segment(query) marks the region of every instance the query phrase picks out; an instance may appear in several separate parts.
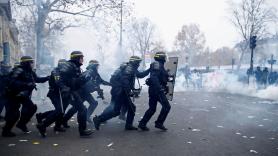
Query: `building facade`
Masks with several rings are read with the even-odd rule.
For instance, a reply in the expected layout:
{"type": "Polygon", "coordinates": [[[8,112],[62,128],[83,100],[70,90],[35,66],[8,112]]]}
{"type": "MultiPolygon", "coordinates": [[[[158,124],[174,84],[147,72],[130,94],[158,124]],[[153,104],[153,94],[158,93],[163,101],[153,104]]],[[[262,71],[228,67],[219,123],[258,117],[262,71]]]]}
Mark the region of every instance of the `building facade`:
{"type": "Polygon", "coordinates": [[[19,33],[14,21],[13,22],[11,10],[10,0],[0,0],[0,61],[6,66],[11,66],[16,62],[17,62],[20,56],[20,52],[18,36],[19,33]]]}

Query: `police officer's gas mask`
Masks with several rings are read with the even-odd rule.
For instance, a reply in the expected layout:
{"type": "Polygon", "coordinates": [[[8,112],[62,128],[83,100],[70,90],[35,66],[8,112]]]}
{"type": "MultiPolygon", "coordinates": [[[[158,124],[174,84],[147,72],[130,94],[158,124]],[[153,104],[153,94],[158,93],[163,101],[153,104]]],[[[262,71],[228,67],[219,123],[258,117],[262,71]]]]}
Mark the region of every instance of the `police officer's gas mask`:
{"type": "Polygon", "coordinates": [[[167,56],[166,53],[162,52],[158,52],[154,54],[156,55],[154,57],[155,61],[157,61],[164,64],[167,60],[167,56]]]}
{"type": "Polygon", "coordinates": [[[131,64],[133,68],[137,70],[139,68],[141,61],[136,61],[138,62],[132,62],[131,64]]]}
{"type": "Polygon", "coordinates": [[[90,62],[89,60],[89,65],[87,66],[87,70],[92,69],[90,70],[98,71],[99,66],[99,62],[96,60],[91,60],[90,62]]]}
{"type": "Polygon", "coordinates": [[[131,56],[129,60],[129,62],[132,66],[133,68],[137,70],[139,67],[142,60],[140,57],[136,56],[131,56]]]}
{"type": "Polygon", "coordinates": [[[28,56],[24,56],[22,57],[21,57],[20,61],[20,65],[27,70],[28,70],[32,71],[34,68],[34,59],[32,57],[28,56]]]}
{"type": "Polygon", "coordinates": [[[80,66],[82,66],[84,61],[84,56],[82,52],[80,51],[73,51],[70,56],[70,60],[74,61],[76,63],[80,66]]]}

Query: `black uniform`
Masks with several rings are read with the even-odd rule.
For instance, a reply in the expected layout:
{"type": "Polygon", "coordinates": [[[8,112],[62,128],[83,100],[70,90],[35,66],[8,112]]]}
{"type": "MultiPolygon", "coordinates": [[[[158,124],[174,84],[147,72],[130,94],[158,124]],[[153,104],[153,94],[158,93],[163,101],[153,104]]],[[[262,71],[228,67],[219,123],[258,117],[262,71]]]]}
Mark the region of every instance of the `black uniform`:
{"type": "MultiPolygon", "coordinates": [[[[126,115],[128,111],[128,107],[127,109],[126,105],[122,105],[122,106],[119,117],[120,120],[124,120],[125,122],[126,118],[126,115]]],[[[142,78],[146,77],[149,73],[149,69],[143,72],[140,72],[136,70],[136,77],[138,78],[142,78]]],[[[105,114],[114,109],[114,106],[115,102],[111,101],[110,105],[104,109],[103,114],[105,114]]]]}
{"type": "MultiPolygon", "coordinates": [[[[4,73],[2,70],[2,69],[1,67],[0,74],[0,83],[1,81],[0,86],[0,115],[4,107],[7,100],[6,99],[4,94],[5,94],[6,85],[8,81],[7,82],[8,78],[8,74],[4,73]]],[[[0,118],[3,118],[1,115],[0,118]]]]}
{"type": "MultiPolygon", "coordinates": [[[[87,112],[87,121],[91,122],[91,121],[90,117],[96,108],[98,104],[98,103],[91,94],[92,93],[96,91],[98,92],[100,98],[104,99],[102,90],[100,88],[100,84],[111,86],[112,85],[108,82],[102,79],[98,72],[96,68],[95,67],[92,71],[92,76],[90,81],[88,82],[83,86],[78,91],[83,102],[87,101],[89,104],[89,106],[87,112]]],[[[74,107],[71,107],[65,115],[63,121],[66,126],[67,124],[67,123],[71,118],[77,111],[74,107]]]]}
{"type": "Polygon", "coordinates": [[[87,108],[83,105],[83,101],[78,91],[80,88],[82,86],[88,81],[90,80],[91,71],[88,70],[82,74],[81,75],[81,71],[80,66],[83,64],[81,64],[76,60],[69,60],[61,66],[60,71],[60,78],[63,85],[61,89],[61,91],[63,98],[68,99],[69,99],[69,103],[76,109],[78,113],[77,116],[80,134],[82,134],[86,129],[87,108]]]}
{"type": "Polygon", "coordinates": [[[37,106],[32,102],[31,97],[33,89],[35,89],[35,83],[42,83],[47,82],[49,78],[48,77],[44,77],[40,78],[36,74],[31,68],[26,66],[21,65],[15,68],[14,68],[9,77],[9,81],[7,93],[8,104],[6,106],[6,115],[5,117],[6,123],[3,129],[3,133],[1,134],[9,133],[14,125],[20,117],[20,119],[16,126],[25,132],[29,132],[26,125],[32,117],[36,111],[37,110],[37,106]],[[19,109],[21,103],[22,105],[21,113],[20,113],[19,109]]]}
{"type": "Polygon", "coordinates": [[[49,82],[49,91],[47,95],[50,99],[55,109],[53,110],[42,113],[38,113],[36,116],[38,123],[37,127],[43,132],[45,132],[46,128],[47,127],[56,121],[54,129],[56,131],[65,131],[65,130],[61,128],[62,121],[64,113],[64,108],[66,108],[69,103],[68,98],[63,98],[62,94],[61,93],[61,88],[66,87],[61,83],[60,78],[60,74],[59,67],[56,67],[51,73],[50,79],[49,82]]]}
{"type": "Polygon", "coordinates": [[[263,74],[260,67],[257,67],[256,71],[254,72],[257,84],[258,85],[263,84],[261,82],[262,78],[262,74],[263,74]]]}
{"type": "Polygon", "coordinates": [[[111,77],[110,82],[112,84],[111,95],[111,103],[114,103],[114,108],[106,111],[101,114],[100,116],[96,116],[94,119],[94,123],[97,130],[99,129],[100,123],[104,122],[110,119],[119,115],[122,107],[124,105],[127,109],[128,110],[125,128],[128,130],[134,130],[133,123],[134,118],[136,109],[136,107],[133,103],[130,97],[132,94],[132,90],[134,89],[135,77],[144,77],[149,74],[149,70],[145,71],[146,72],[139,73],[137,69],[138,67],[139,66],[134,66],[130,63],[125,64],[127,65],[123,65],[118,69],[117,69],[111,77]]]}
{"type": "MultiPolygon", "coordinates": [[[[0,115],[1,115],[2,112],[5,105],[6,105],[7,101],[6,96],[5,98],[6,89],[9,77],[8,77],[11,70],[11,67],[9,66],[4,65],[2,61],[0,65],[1,66],[0,69],[0,83],[1,81],[0,86],[0,115]]],[[[0,119],[0,120],[4,117],[0,116],[0,119]]]]}
{"type": "Polygon", "coordinates": [[[267,67],[266,66],[262,72],[262,83],[266,89],[268,81],[269,72],[267,67]]]}
{"type": "Polygon", "coordinates": [[[165,93],[168,91],[167,86],[166,87],[169,77],[169,76],[167,72],[164,67],[164,62],[162,61],[157,61],[151,64],[150,77],[147,81],[147,85],[149,85],[149,91],[148,89],[149,95],[149,108],[145,113],[142,119],[139,124],[139,128],[143,130],[149,130],[146,126],[151,117],[153,116],[156,111],[157,103],[157,102],[161,102],[162,108],[157,120],[155,121],[156,128],[161,128],[159,129],[167,130],[163,125],[164,122],[169,112],[171,107],[167,98],[166,97],[165,93]]]}

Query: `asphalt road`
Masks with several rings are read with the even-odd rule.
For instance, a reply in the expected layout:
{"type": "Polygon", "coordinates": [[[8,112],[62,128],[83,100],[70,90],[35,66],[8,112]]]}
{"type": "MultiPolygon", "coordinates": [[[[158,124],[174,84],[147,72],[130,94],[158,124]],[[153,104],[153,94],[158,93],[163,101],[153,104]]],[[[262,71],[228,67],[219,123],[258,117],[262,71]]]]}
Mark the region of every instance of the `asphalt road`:
{"type": "MultiPolygon", "coordinates": [[[[171,102],[172,109],[164,126],[170,129],[166,132],[162,132],[154,128],[154,122],[157,116],[158,112],[154,116],[148,126],[151,130],[149,132],[133,131],[124,131],[124,123],[117,118],[111,120],[106,124],[101,127],[100,131],[96,131],[91,138],[79,138],[76,118],[73,118],[70,123],[72,127],[65,133],[55,134],[52,128],[48,128],[47,138],[41,138],[35,128],[35,122],[33,121],[28,125],[33,132],[29,134],[23,134],[18,129],[13,130],[19,135],[14,138],[6,138],[0,137],[0,156],[66,156],[70,155],[79,156],[107,156],[105,155],[126,156],[140,155],[149,156],[250,156],[254,155],[271,156],[278,156],[278,103],[274,101],[224,93],[193,92],[175,93],[174,101],[171,102]]],[[[136,118],[134,123],[137,127],[138,121],[148,107],[148,96],[144,93],[141,98],[136,101],[137,109],[136,118]]],[[[45,103],[39,105],[40,110],[50,108],[46,101],[45,103]]],[[[96,114],[100,113],[106,105],[100,104],[97,109],[96,114]]],[[[160,105],[156,111],[160,111],[160,105]]],[[[94,127],[90,124],[89,127],[94,127]]]]}

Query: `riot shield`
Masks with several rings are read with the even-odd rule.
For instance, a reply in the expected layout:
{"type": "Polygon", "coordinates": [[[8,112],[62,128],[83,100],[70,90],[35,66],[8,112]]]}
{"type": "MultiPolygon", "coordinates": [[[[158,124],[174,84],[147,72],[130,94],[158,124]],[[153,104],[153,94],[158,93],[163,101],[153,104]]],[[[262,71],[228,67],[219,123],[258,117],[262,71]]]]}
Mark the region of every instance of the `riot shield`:
{"type": "Polygon", "coordinates": [[[169,89],[168,94],[167,92],[166,96],[169,101],[172,101],[173,99],[174,89],[176,76],[178,63],[178,57],[169,57],[167,63],[166,61],[165,68],[166,70],[170,76],[170,80],[167,84],[167,85],[169,89]]]}

